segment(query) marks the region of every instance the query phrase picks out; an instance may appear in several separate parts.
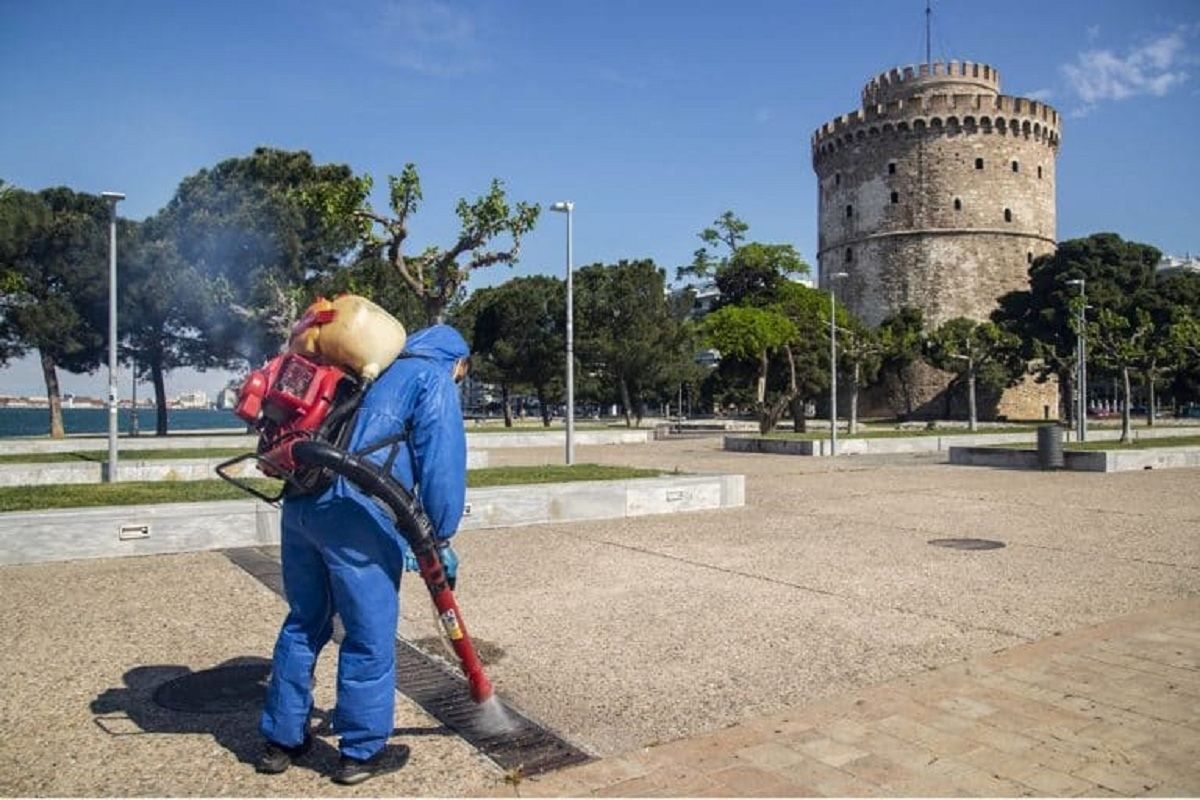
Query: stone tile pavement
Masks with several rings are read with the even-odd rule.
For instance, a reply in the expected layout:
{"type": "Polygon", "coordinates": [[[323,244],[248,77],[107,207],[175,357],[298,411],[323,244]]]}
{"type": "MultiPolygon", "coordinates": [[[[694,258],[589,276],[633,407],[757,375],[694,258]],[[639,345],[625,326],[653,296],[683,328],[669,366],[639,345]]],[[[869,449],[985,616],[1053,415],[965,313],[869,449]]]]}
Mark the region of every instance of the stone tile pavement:
{"type": "MultiPolygon", "coordinates": [[[[1200,600],[1192,599],[1162,604],[1097,625],[885,683],[788,712],[741,723],[716,732],[654,746],[519,783],[520,796],[1193,796],[1200,794],[1200,600]]],[[[512,787],[496,788],[494,794],[512,794],[512,787]]]]}

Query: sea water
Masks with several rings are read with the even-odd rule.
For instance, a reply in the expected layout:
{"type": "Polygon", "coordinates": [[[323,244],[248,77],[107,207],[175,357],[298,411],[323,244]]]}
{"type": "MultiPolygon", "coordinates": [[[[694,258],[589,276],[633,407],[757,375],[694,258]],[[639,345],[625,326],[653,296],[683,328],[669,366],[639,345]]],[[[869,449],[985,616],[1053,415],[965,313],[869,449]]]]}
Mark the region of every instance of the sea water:
{"type": "MultiPolygon", "coordinates": [[[[245,424],[230,410],[206,409],[168,409],[168,428],[169,432],[212,430],[245,429],[245,424]]],[[[48,408],[0,408],[0,437],[37,436],[48,436],[50,429],[48,408]]],[[[63,408],[64,426],[68,435],[85,434],[106,434],[108,429],[108,411],[102,408],[63,408]]],[[[138,409],[138,427],[142,435],[154,434],[156,423],[156,409],[138,409]]],[[[130,409],[119,409],[118,426],[120,434],[129,434],[133,417],[130,409]]]]}

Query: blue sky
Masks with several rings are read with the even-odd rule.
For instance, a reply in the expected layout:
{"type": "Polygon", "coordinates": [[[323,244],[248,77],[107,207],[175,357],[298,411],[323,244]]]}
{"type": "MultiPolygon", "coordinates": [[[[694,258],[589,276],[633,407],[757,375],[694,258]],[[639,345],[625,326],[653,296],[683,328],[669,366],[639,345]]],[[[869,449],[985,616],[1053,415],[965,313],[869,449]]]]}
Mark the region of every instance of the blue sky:
{"type": "MultiPolygon", "coordinates": [[[[678,0],[579,2],[527,0],[363,0],[355,2],[0,2],[0,178],[30,190],[62,183],[80,191],[123,190],[123,214],[141,219],[165,205],[182,177],[260,145],[310,150],[319,161],[346,163],[382,184],[408,160],[418,163],[426,201],[411,227],[412,250],[452,239],[456,198],[477,195],[494,176],[504,180],[513,198],[537,202],[574,200],[576,264],[649,256],[672,273],[699,244],[695,233],[728,208],[750,223],[752,239],[792,243],[812,262],[816,239],[816,192],[808,138],[827,119],[856,109],[862,84],[878,71],[924,59],[924,0],[747,0],[737,3],[678,0]]],[[[932,56],[989,62],[1001,71],[1003,93],[1041,97],[1065,114],[1058,177],[1058,233],[1060,240],[1109,229],[1177,254],[1200,251],[1200,147],[1200,4],[1190,0],[1010,0],[1004,3],[934,0],[932,56]]],[[[493,268],[472,280],[474,287],[516,275],[563,272],[564,220],[548,213],[526,241],[520,266],[493,268]]],[[[0,393],[43,394],[40,372],[28,360],[0,372],[0,393]]],[[[219,388],[225,375],[182,372],[168,379],[168,392],[219,388]]],[[[65,390],[100,395],[103,373],[90,377],[62,376],[65,390]]]]}

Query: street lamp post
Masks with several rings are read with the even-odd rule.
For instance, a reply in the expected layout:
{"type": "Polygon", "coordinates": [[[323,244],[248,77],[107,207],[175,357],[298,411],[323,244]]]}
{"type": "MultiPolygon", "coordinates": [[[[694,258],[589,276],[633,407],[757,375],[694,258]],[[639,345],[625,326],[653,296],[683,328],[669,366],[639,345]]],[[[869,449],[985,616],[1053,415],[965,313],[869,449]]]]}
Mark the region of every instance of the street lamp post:
{"type": "Polygon", "coordinates": [[[830,400],[830,421],[831,427],[830,452],[831,456],[837,456],[837,359],[836,336],[836,282],[849,276],[847,272],[837,272],[830,275],[828,280],[830,292],[830,309],[831,313],[830,326],[831,377],[830,400]]]}
{"type": "Polygon", "coordinates": [[[130,423],[131,421],[130,437],[139,437],[139,426],[137,400],[137,370],[136,357],[133,356],[131,366],[132,390],[130,423]]]}
{"type": "Polygon", "coordinates": [[[116,482],[118,461],[117,446],[118,406],[117,369],[117,204],[126,197],[123,193],[113,192],[103,192],[101,196],[109,203],[110,214],[109,279],[108,360],[109,378],[108,401],[108,455],[107,470],[105,478],[107,482],[116,482]]]}
{"type": "Polygon", "coordinates": [[[566,373],[567,395],[566,433],[565,457],[566,465],[571,466],[575,463],[574,442],[574,417],[575,413],[574,396],[573,329],[573,213],[574,205],[572,201],[555,202],[550,208],[553,211],[567,214],[566,287],[566,373]]]}
{"type": "Polygon", "coordinates": [[[1087,355],[1086,340],[1086,305],[1085,278],[1067,280],[1068,285],[1078,285],[1080,292],[1080,301],[1078,319],[1077,350],[1078,397],[1077,410],[1077,439],[1081,442],[1086,441],[1087,435],[1087,376],[1086,359],[1087,355]]]}

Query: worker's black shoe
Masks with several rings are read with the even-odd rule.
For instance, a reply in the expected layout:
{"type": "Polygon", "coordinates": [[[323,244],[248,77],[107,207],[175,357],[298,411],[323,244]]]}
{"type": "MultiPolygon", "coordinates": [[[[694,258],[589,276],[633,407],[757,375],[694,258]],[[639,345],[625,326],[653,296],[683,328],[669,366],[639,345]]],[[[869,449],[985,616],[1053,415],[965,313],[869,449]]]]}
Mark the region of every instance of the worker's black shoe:
{"type": "Polygon", "coordinates": [[[301,758],[309,752],[314,744],[311,736],[306,735],[302,743],[293,747],[286,747],[271,741],[267,740],[263,751],[254,764],[257,772],[265,774],[278,774],[286,771],[293,762],[301,758]]]}
{"type": "Polygon", "coordinates": [[[410,751],[406,745],[397,745],[384,748],[366,760],[358,760],[345,755],[341,756],[338,767],[331,777],[333,782],[344,785],[355,785],[374,777],[399,770],[407,763],[410,751]]]}

